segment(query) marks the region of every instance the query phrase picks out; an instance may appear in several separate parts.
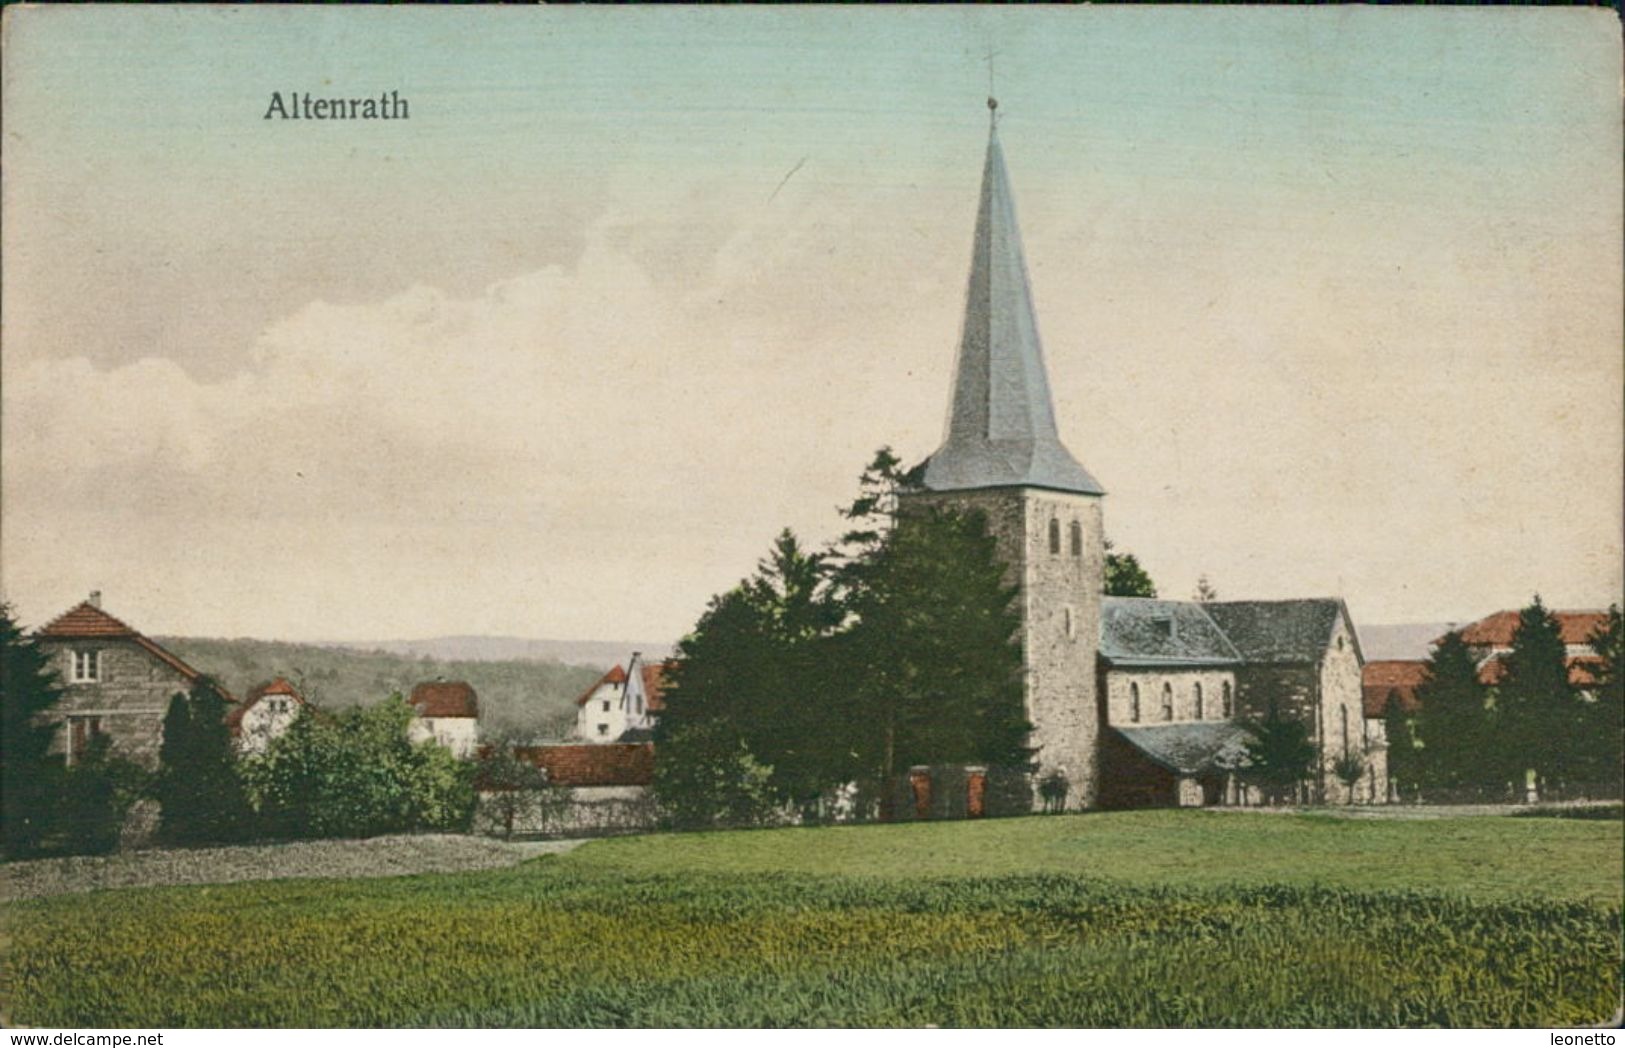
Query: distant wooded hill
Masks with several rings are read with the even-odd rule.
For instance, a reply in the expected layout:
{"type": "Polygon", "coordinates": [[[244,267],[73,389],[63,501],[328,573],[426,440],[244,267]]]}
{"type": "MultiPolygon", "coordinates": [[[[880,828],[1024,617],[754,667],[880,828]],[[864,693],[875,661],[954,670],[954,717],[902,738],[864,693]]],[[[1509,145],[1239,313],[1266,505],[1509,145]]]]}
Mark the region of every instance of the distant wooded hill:
{"type": "MultiPolygon", "coordinates": [[[[510,733],[531,738],[559,738],[569,733],[575,718],[574,699],[603,673],[603,666],[567,664],[552,658],[439,658],[423,654],[247,639],[161,637],[159,642],[198,670],[219,679],[234,695],[243,696],[251,686],[279,675],[287,677],[311,701],[328,709],[371,704],[398,692],[406,694],[419,682],[439,679],[468,681],[478,693],[482,734],[510,733]]],[[[608,661],[624,661],[632,648],[608,661]]]]}
{"type": "Polygon", "coordinates": [[[640,651],[647,660],[657,660],[665,656],[673,646],[669,643],[624,641],[578,641],[478,635],[458,635],[412,640],[392,640],[334,645],[359,650],[378,651],[448,660],[524,660],[557,661],[567,664],[597,667],[603,671],[618,663],[624,664],[632,651],[640,651]]]}

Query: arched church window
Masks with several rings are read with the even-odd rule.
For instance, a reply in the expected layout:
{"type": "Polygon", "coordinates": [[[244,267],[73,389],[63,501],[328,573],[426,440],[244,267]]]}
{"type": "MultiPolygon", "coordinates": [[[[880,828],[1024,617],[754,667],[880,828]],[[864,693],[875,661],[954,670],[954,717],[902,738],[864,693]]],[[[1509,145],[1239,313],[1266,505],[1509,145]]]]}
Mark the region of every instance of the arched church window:
{"type": "Polygon", "coordinates": [[[1171,684],[1165,683],[1162,690],[1161,715],[1163,721],[1171,721],[1173,718],[1173,702],[1171,684]]]}
{"type": "Polygon", "coordinates": [[[1131,683],[1130,688],[1130,721],[1136,723],[1140,721],[1141,717],[1140,690],[1137,683],[1131,683]]]}
{"type": "Polygon", "coordinates": [[[1048,534],[1049,542],[1049,550],[1052,555],[1058,555],[1061,551],[1061,535],[1060,522],[1056,519],[1052,518],[1049,524],[1049,530],[1048,534]]]}
{"type": "Polygon", "coordinates": [[[1083,540],[1081,524],[1077,521],[1073,521],[1070,526],[1070,552],[1073,557],[1081,557],[1082,553],[1083,540]]]}
{"type": "Polygon", "coordinates": [[[1229,682],[1225,681],[1222,685],[1221,693],[1222,707],[1222,713],[1223,717],[1227,718],[1231,717],[1233,712],[1232,703],[1232,690],[1229,682]]]}
{"type": "Polygon", "coordinates": [[[1066,636],[1070,639],[1075,639],[1076,633],[1073,608],[1069,605],[1064,608],[1064,623],[1066,636]]]}
{"type": "Polygon", "coordinates": [[[1200,682],[1196,682],[1193,689],[1194,697],[1194,711],[1195,719],[1199,720],[1204,719],[1204,702],[1203,689],[1200,682]]]}
{"type": "Polygon", "coordinates": [[[1349,756],[1349,739],[1348,706],[1341,706],[1339,710],[1341,721],[1341,731],[1343,755],[1345,759],[1349,756]]]}

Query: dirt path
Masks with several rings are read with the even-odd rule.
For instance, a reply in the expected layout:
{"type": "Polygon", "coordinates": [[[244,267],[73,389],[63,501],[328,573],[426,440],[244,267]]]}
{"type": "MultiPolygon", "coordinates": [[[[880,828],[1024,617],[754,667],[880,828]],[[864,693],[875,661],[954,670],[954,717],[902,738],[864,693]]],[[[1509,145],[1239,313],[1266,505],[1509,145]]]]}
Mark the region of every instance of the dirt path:
{"type": "Polygon", "coordinates": [[[539,855],[563,853],[582,841],[504,842],[487,838],[455,835],[402,835],[359,840],[333,840],[187,849],[154,849],[103,856],[81,856],[0,864],[0,903],[70,893],[143,886],[217,883],[300,877],[335,878],[380,877],[507,867],[539,855]]]}

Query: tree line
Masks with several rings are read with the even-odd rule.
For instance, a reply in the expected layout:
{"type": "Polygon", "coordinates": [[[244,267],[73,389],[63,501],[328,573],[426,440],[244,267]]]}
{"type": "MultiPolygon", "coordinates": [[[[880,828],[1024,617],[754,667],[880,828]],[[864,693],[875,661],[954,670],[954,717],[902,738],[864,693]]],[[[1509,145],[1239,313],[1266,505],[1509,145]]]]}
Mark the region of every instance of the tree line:
{"type": "Polygon", "coordinates": [[[1591,654],[1571,665],[1559,622],[1537,597],[1522,609],[1510,649],[1487,674],[1483,654],[1467,644],[1459,630],[1448,633],[1432,649],[1416,694],[1418,708],[1408,712],[1394,696],[1385,711],[1389,769],[1402,797],[1479,795],[1489,799],[1521,799],[1531,784],[1542,798],[1583,792],[1619,795],[1622,783],[1622,732],[1625,728],[1625,667],[1622,663],[1622,620],[1619,605],[1613,606],[1586,642],[1591,654]]]}

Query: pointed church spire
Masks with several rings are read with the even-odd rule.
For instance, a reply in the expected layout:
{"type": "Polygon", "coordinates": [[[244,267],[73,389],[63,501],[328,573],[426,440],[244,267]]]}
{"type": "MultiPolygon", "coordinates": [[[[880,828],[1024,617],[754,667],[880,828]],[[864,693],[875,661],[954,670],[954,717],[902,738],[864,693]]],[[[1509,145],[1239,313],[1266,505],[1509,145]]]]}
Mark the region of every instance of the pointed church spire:
{"type": "Polygon", "coordinates": [[[1059,441],[1009,180],[997,134],[997,101],[989,97],[990,129],[974,242],[970,279],[947,432],[942,446],[928,460],[924,481],[926,488],[938,491],[1020,486],[1100,495],[1104,490],[1059,441]]]}

